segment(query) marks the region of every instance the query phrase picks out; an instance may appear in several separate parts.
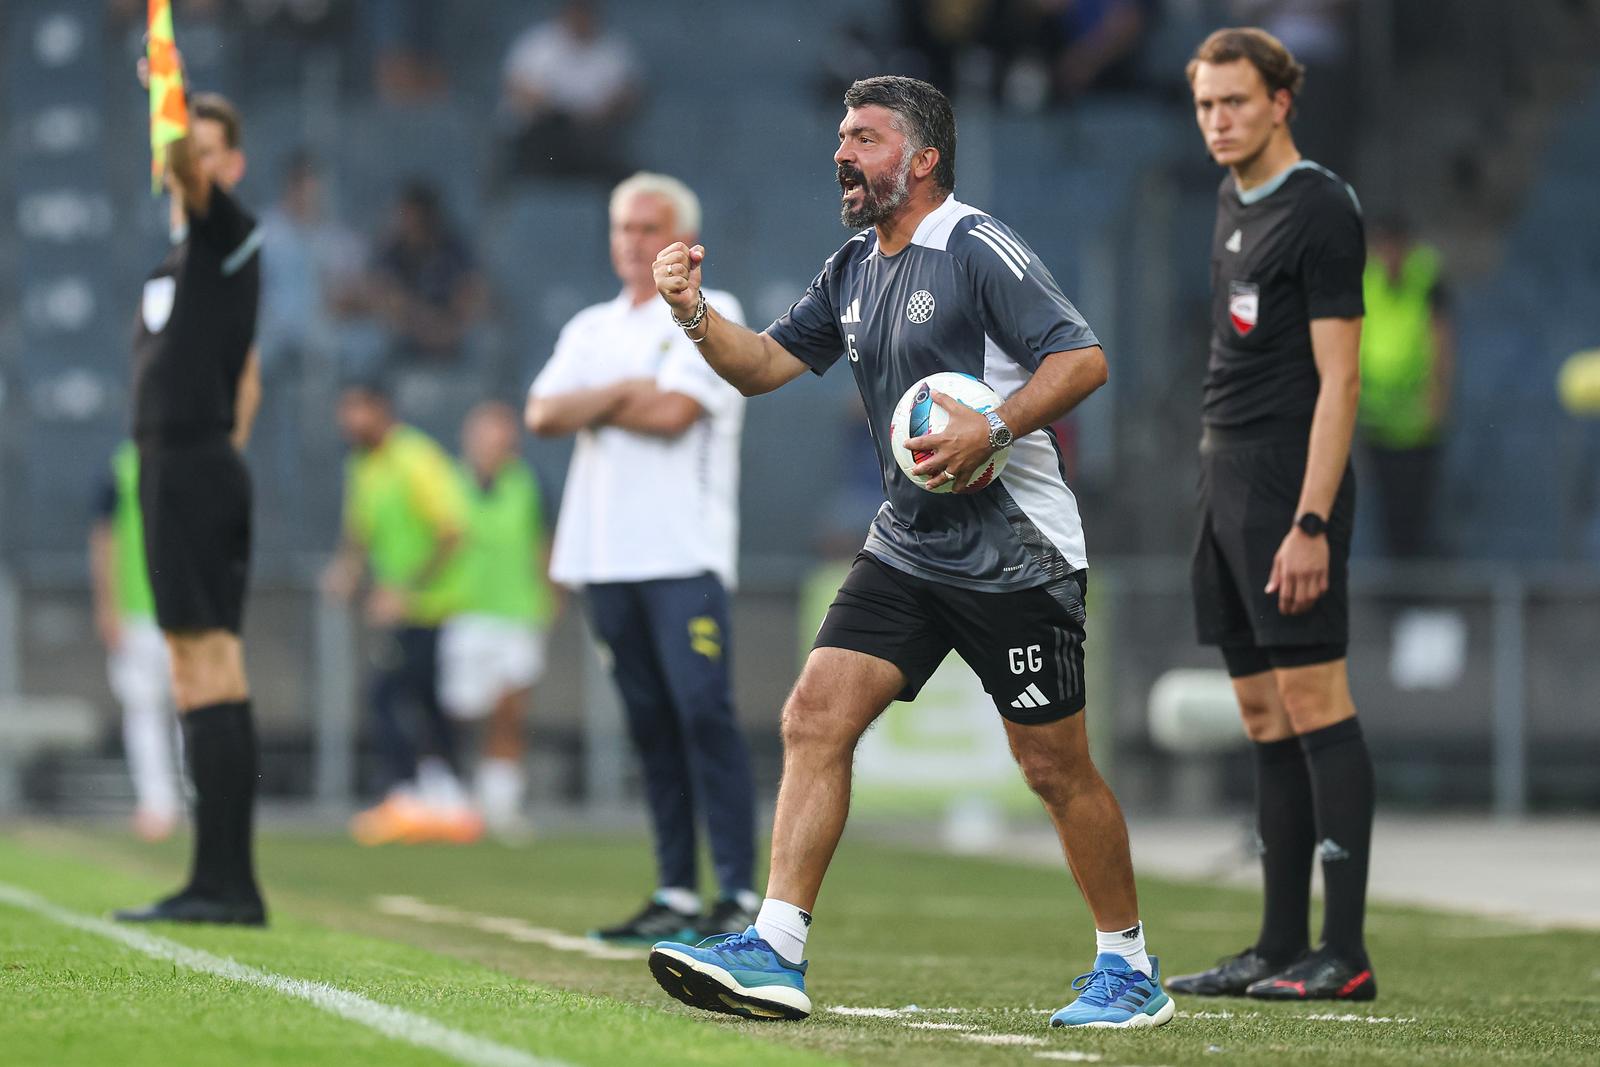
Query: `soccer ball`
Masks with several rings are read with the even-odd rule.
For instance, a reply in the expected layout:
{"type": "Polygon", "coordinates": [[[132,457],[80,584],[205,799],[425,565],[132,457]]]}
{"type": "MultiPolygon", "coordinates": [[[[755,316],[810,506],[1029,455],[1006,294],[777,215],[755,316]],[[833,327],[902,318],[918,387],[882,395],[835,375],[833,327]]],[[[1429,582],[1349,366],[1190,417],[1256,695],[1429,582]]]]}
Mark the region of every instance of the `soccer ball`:
{"type": "Polygon", "coordinates": [[[1010,446],[993,453],[987,463],[976,471],[961,486],[950,480],[930,490],[926,484],[932,475],[921,476],[912,473],[912,468],[929,454],[924,452],[913,453],[906,448],[907,439],[942,431],[948,423],[949,414],[932,400],[931,391],[938,391],[982,414],[998,408],[1003,400],[992,388],[978,378],[960,372],[940,372],[920,380],[905,393],[896,406],[890,425],[890,436],[893,452],[902,472],[920,487],[935,493],[976,492],[991,484],[1004,468],[1009,457],[1010,446]]]}

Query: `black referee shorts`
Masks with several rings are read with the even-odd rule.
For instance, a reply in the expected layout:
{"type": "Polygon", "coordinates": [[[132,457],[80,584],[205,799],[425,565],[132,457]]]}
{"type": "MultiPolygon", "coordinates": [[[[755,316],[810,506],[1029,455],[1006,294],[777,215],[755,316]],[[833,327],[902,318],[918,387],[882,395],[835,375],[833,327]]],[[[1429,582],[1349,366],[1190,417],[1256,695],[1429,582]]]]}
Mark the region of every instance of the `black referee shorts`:
{"type": "Polygon", "coordinates": [[[159,627],[170,632],[223,629],[238,634],[242,625],[251,547],[251,478],[242,458],[226,437],[187,445],[140,444],[139,496],[144,525],[146,555],[159,627]]]}
{"type": "Polygon", "coordinates": [[[864,552],[858,555],[827,614],[812,647],[836,647],[860,652],[894,663],[908,679],[899,700],[912,701],[952,648],[974,670],[1002,716],[1020,724],[1043,724],[1066,718],[1085,707],[1084,662],[1086,572],[1079,571],[1047,586],[1004,592],[978,592],[922,579],[895,569],[864,552]]]}
{"type": "Polygon", "coordinates": [[[1294,522],[1305,471],[1308,442],[1303,436],[1278,440],[1236,440],[1208,429],[1201,447],[1201,520],[1191,572],[1195,615],[1200,643],[1220,646],[1232,677],[1242,677],[1278,667],[1302,666],[1344,658],[1349,639],[1348,562],[1354,526],[1355,481],[1348,465],[1328,520],[1329,587],[1308,612],[1293,616],[1280,613],[1277,593],[1265,593],[1274,557],[1294,522]]]}

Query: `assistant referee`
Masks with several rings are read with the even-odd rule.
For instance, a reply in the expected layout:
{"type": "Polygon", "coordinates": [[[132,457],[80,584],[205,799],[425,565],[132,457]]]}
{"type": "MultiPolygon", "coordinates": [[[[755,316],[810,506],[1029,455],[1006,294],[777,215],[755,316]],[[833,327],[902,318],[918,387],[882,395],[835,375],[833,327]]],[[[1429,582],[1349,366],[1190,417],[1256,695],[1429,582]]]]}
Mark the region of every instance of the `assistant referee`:
{"type": "Polygon", "coordinates": [[[166,181],[171,198],[172,250],[145,281],[134,347],[133,428],[139,454],[139,497],[145,519],[146,552],[158,623],[168,646],[188,768],[195,791],[194,845],[189,881],[177,893],[144,908],[115,913],[122,922],[170,921],[264,925],[265,911],[252,866],[252,825],[257,773],[257,750],[240,636],[251,542],[251,481],[241,454],[260,398],[254,339],[259,290],[260,229],[231,193],[245,171],[239,114],[225,98],[199,93],[190,101],[191,129],[167,149],[166,181]]]}
{"type": "Polygon", "coordinates": [[[1278,40],[1257,28],[1219,30],[1202,43],[1187,68],[1198,123],[1211,156],[1230,171],[1220,185],[1212,254],[1213,334],[1205,384],[1201,452],[1202,518],[1192,571],[1200,640],[1221,649],[1254,750],[1265,906],[1257,943],[1204,973],[1170,979],[1169,989],[1197,995],[1246,995],[1262,999],[1372,999],[1377,989],[1362,937],[1374,791],[1371,762],[1350,694],[1346,661],[1349,611],[1346,579],[1355,502],[1349,455],[1358,402],[1365,246],[1360,206],[1347,183],[1297,152],[1289,125],[1305,71],[1278,40]],[[1312,950],[1308,936],[1309,884],[1314,855],[1321,859],[1327,894],[1321,945],[1312,950]]]}

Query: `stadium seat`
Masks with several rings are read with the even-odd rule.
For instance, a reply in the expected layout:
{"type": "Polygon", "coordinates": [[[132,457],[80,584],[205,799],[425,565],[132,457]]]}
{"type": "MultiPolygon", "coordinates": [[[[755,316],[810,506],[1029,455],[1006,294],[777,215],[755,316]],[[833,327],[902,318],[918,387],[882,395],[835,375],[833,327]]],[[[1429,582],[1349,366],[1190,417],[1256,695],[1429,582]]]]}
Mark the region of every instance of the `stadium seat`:
{"type": "Polygon", "coordinates": [[[0,815],[14,811],[22,799],[21,775],[33,758],[53,748],[84,749],[99,739],[100,715],[88,701],[73,697],[0,695],[0,815]]]}
{"type": "Polygon", "coordinates": [[[1147,707],[1147,723],[1151,740],[1160,749],[1178,760],[1171,781],[1176,810],[1206,810],[1215,808],[1223,795],[1225,783],[1222,756],[1247,749],[1249,742],[1242,727],[1232,683],[1225,671],[1205,669],[1174,669],[1160,675],[1150,690],[1147,707]]]}

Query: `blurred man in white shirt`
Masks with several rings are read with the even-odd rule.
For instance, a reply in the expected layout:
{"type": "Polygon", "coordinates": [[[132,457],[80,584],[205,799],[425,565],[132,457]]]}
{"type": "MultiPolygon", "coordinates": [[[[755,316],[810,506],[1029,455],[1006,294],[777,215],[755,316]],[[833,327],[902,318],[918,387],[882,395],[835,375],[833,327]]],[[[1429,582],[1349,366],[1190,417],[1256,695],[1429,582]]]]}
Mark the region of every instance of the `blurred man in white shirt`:
{"type": "MultiPolygon", "coordinates": [[[[611,200],[610,255],[624,290],[614,299],[581,311],[563,328],[552,356],[529,390],[527,425],[536,435],[578,435],[557,525],[551,565],[551,580],[583,591],[593,627],[606,647],[643,769],[655,843],[659,885],[643,909],[625,922],[594,932],[602,940],[642,942],[744,929],[761,901],[753,891],[753,789],[747,747],[736,721],[730,686],[728,590],[736,577],[738,456],[744,397],[715,374],[657,301],[652,265],[658,251],[677,240],[693,240],[700,228],[700,203],[681,181],[642,172],[617,185],[611,200]],[[721,893],[702,914],[696,863],[697,822],[703,820],[721,893]]],[[[709,294],[723,314],[742,321],[738,302],[728,293],[709,294]]]]}

